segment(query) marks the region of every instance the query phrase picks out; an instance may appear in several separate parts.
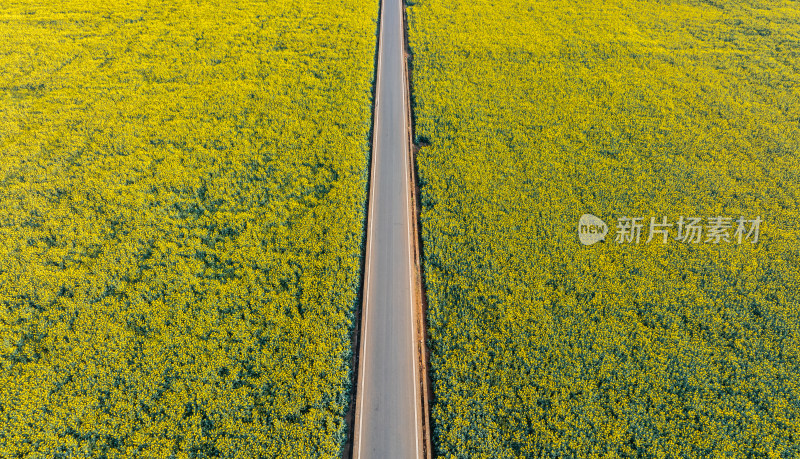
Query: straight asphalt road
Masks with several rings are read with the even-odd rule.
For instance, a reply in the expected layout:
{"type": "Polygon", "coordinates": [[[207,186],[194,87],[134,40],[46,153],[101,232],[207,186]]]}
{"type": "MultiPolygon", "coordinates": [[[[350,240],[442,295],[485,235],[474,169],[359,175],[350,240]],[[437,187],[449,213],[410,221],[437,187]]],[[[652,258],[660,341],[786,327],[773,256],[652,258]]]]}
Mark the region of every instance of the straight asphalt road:
{"type": "Polygon", "coordinates": [[[361,329],[361,338],[353,455],[355,459],[416,459],[420,457],[422,444],[416,343],[413,315],[411,198],[409,176],[407,120],[402,0],[384,0],[382,6],[378,60],[371,185],[367,233],[367,247],[361,329]]]}

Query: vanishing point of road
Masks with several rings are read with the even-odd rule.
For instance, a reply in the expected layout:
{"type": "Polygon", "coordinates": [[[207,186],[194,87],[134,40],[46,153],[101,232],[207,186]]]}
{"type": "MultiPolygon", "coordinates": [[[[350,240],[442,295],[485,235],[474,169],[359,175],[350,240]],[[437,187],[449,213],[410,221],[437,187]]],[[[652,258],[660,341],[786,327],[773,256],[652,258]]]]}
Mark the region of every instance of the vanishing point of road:
{"type": "Polygon", "coordinates": [[[415,324],[413,259],[408,117],[404,54],[404,36],[402,0],[384,0],[382,5],[375,95],[373,145],[361,327],[361,336],[353,451],[353,459],[418,459],[422,452],[422,439],[415,324]]]}

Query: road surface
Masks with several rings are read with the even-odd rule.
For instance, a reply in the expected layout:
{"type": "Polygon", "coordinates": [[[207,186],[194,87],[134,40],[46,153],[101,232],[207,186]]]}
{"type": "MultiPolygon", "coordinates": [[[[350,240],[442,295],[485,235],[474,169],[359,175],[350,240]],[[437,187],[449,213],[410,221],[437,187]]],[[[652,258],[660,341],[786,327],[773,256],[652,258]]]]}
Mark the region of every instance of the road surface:
{"type": "Polygon", "coordinates": [[[353,455],[355,459],[421,458],[420,406],[417,374],[412,295],[411,199],[409,178],[407,121],[402,0],[384,0],[382,6],[378,60],[371,185],[368,221],[360,352],[353,455]]]}

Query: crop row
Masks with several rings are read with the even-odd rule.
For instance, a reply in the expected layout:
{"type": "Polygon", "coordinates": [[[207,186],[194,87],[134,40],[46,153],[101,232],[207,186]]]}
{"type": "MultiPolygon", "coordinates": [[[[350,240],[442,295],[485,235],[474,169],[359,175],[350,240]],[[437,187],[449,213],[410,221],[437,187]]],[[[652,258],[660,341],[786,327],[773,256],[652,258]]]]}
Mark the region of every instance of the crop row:
{"type": "Polygon", "coordinates": [[[797,72],[800,14],[792,1],[608,1],[414,0],[408,4],[417,157],[434,403],[432,409],[435,450],[446,458],[795,457],[800,455],[800,175],[800,79],[797,72]],[[610,235],[605,243],[580,244],[577,224],[584,213],[611,222],[621,216],[743,216],[762,219],[756,244],[619,244],[610,235]]]}
{"type": "Polygon", "coordinates": [[[345,413],[349,405],[352,346],[365,212],[377,2],[239,1],[88,1],[38,2],[23,0],[4,5],[0,12],[0,346],[0,456],[6,458],[127,457],[338,457],[346,438],[345,413]]]}

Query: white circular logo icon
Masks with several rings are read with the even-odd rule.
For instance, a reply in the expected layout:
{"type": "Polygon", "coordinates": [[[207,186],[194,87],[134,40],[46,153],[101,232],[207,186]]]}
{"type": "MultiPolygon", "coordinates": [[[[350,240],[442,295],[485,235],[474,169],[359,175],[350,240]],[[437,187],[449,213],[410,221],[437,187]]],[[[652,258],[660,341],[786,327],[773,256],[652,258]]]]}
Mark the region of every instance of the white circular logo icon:
{"type": "Polygon", "coordinates": [[[584,214],[579,218],[578,229],[578,236],[581,243],[585,245],[591,245],[602,240],[604,240],[609,230],[608,227],[603,220],[591,214],[584,214]]]}

